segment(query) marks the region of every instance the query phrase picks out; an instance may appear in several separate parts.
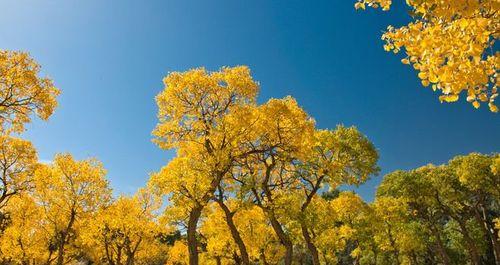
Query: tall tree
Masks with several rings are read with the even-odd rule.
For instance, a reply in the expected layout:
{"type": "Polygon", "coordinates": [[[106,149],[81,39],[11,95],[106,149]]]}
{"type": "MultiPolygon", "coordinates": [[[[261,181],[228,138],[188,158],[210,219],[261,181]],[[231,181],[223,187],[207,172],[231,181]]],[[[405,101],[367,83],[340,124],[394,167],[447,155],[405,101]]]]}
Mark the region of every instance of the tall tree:
{"type": "Polygon", "coordinates": [[[500,265],[500,246],[498,234],[498,230],[495,230],[494,219],[500,215],[500,211],[499,207],[500,201],[500,173],[496,170],[500,156],[498,154],[489,156],[476,153],[472,153],[465,156],[457,156],[448,163],[453,170],[461,184],[468,190],[469,198],[469,207],[473,212],[473,216],[483,229],[483,233],[487,236],[493,249],[496,263],[500,265]]]}
{"type": "Polygon", "coordinates": [[[183,187],[188,187],[192,190],[197,190],[196,199],[185,197],[191,202],[185,206],[189,208],[189,217],[187,231],[187,236],[190,264],[198,264],[198,244],[196,236],[196,229],[203,209],[212,198],[219,184],[230,169],[235,156],[239,155],[239,150],[235,148],[235,142],[244,132],[237,128],[226,126],[224,120],[227,114],[237,107],[255,103],[258,87],[251,77],[249,68],[243,67],[225,68],[218,72],[209,73],[202,68],[192,70],[182,73],[175,72],[168,75],[164,80],[165,88],[156,98],[159,109],[158,113],[159,123],[153,133],[155,137],[154,141],[163,149],[178,148],[179,158],[166,167],[176,167],[192,163],[197,164],[195,171],[202,169],[197,178],[200,182],[193,181],[193,177],[185,174],[178,169],[175,170],[187,184],[175,185],[172,189],[164,190],[168,193],[183,194],[183,187]]]}
{"type": "Polygon", "coordinates": [[[161,254],[162,250],[166,245],[162,246],[157,238],[161,231],[155,216],[154,211],[158,209],[158,206],[147,193],[141,191],[133,197],[121,196],[111,203],[111,205],[101,209],[96,213],[94,222],[82,232],[83,240],[87,250],[93,254],[93,258],[96,263],[104,262],[110,265],[126,265],[143,264],[152,257],[161,254]]]}
{"type": "Polygon", "coordinates": [[[499,214],[498,206],[499,202],[498,181],[500,180],[495,170],[495,162],[499,155],[484,155],[474,153],[464,156],[457,156],[447,164],[439,166],[429,165],[411,171],[396,171],[385,176],[383,181],[377,191],[377,197],[392,197],[404,200],[408,205],[408,222],[416,222],[425,236],[429,250],[445,264],[451,264],[467,260],[472,264],[497,263],[498,234],[494,226],[494,220],[499,214]]]}
{"type": "Polygon", "coordinates": [[[258,107],[253,115],[252,130],[241,148],[246,150],[249,155],[238,161],[238,165],[235,169],[233,176],[237,181],[243,185],[242,190],[246,191],[255,204],[265,212],[275,233],[286,250],[284,261],[287,265],[292,263],[294,242],[282,221],[279,213],[284,211],[286,207],[285,203],[289,189],[297,189],[298,177],[292,170],[293,162],[303,157],[307,149],[313,141],[314,127],[314,122],[292,97],[287,97],[283,99],[273,99],[258,107]]]}
{"type": "Polygon", "coordinates": [[[27,190],[31,189],[33,185],[32,180],[34,171],[38,164],[36,151],[32,145],[31,142],[10,136],[0,135],[0,212],[6,206],[9,199],[15,195],[27,190]]]}
{"type": "Polygon", "coordinates": [[[402,199],[408,204],[408,210],[412,214],[413,218],[420,222],[423,226],[423,231],[429,240],[428,244],[431,245],[432,255],[438,257],[443,264],[452,264],[452,259],[450,256],[450,251],[447,245],[447,238],[444,226],[448,218],[436,204],[435,195],[436,192],[432,184],[426,176],[427,167],[423,167],[418,170],[412,171],[395,171],[385,176],[381,184],[377,190],[377,197],[390,197],[402,199]]]}
{"type": "MultiPolygon", "coordinates": [[[[240,205],[240,203],[232,199],[225,202],[234,214],[233,216],[233,222],[240,238],[242,240],[249,257],[250,264],[275,264],[279,262],[284,251],[267,220],[265,214],[259,207],[251,205],[240,205]]],[[[211,259],[218,262],[233,264],[243,263],[240,251],[233,234],[228,228],[226,212],[215,202],[210,205],[207,215],[200,229],[202,234],[206,239],[207,256],[211,259]]]]}
{"type": "Polygon", "coordinates": [[[44,264],[48,256],[47,246],[48,238],[42,225],[43,221],[43,210],[29,194],[23,193],[18,196],[13,197],[5,209],[9,214],[11,222],[4,232],[0,237],[0,264],[18,264],[23,265],[40,264],[44,264]]]}
{"type": "Polygon", "coordinates": [[[46,233],[50,235],[50,242],[48,242],[49,254],[47,258],[46,264],[64,265],[75,257],[67,253],[73,250],[68,250],[68,246],[75,241],[78,236],[78,229],[85,226],[98,209],[109,202],[111,195],[111,191],[108,186],[108,182],[104,179],[105,173],[101,163],[93,159],[83,160],[78,161],[68,154],[60,154],[55,156],[52,164],[38,168],[34,176],[36,188],[34,194],[35,201],[43,208],[44,215],[41,217],[44,221],[46,233]]]}
{"type": "Polygon", "coordinates": [[[336,189],[339,185],[344,184],[357,185],[363,183],[370,175],[378,172],[378,168],[376,165],[378,155],[372,143],[354,127],[348,128],[339,125],[335,130],[331,131],[325,130],[320,130],[315,133],[315,141],[304,161],[298,161],[297,173],[300,177],[300,189],[304,192],[300,204],[299,221],[304,239],[311,255],[314,265],[319,265],[320,263],[318,250],[312,239],[308,222],[306,216],[308,213],[308,208],[313,199],[323,187],[327,186],[331,189],[336,189]]]}

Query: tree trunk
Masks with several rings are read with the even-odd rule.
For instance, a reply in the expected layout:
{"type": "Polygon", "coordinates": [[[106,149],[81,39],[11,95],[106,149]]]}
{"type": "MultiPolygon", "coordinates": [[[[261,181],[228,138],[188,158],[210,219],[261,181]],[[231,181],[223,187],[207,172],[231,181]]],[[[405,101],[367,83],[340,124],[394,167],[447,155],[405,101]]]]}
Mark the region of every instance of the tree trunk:
{"type": "Polygon", "coordinates": [[[76,212],[72,208],[69,221],[65,230],[60,232],[59,244],[58,248],[57,259],[57,265],[64,265],[64,261],[65,247],[68,235],[75,221],[76,216],[76,212]]]}
{"type": "Polygon", "coordinates": [[[494,228],[494,226],[487,216],[486,210],[485,207],[481,207],[482,209],[482,213],[486,229],[487,229],[492,245],[494,251],[495,261],[497,265],[500,265],[500,246],[499,242],[498,233],[494,228]]]}
{"type": "Polygon", "coordinates": [[[495,231],[495,230],[492,225],[490,231],[490,234],[491,240],[494,252],[495,260],[497,265],[500,265],[500,247],[498,235],[498,231],[495,231]]]}
{"type": "Polygon", "coordinates": [[[240,257],[236,252],[237,251],[234,251],[232,257],[233,255],[234,264],[237,265],[241,265],[242,263],[242,261],[240,257]]]}
{"type": "MultiPolygon", "coordinates": [[[[272,227],[279,239],[281,244],[285,247],[285,254],[284,265],[291,265],[293,258],[293,243],[283,229],[282,225],[280,224],[272,210],[264,206],[261,199],[259,199],[259,196],[255,190],[253,190],[254,195],[257,200],[257,204],[266,214],[270,220],[272,227]]],[[[269,204],[273,205],[273,197],[271,191],[269,187],[269,180],[271,176],[271,172],[276,164],[275,163],[274,157],[271,156],[272,160],[271,166],[266,164],[265,177],[261,184],[261,187],[264,192],[269,204]]]]}
{"type": "Polygon", "coordinates": [[[418,265],[418,261],[417,256],[415,253],[415,252],[412,251],[410,257],[411,265],[418,265]]]}
{"type": "Polygon", "coordinates": [[[293,245],[291,241],[284,231],[281,225],[274,215],[274,213],[271,213],[267,215],[269,215],[271,224],[273,229],[277,235],[280,240],[281,244],[285,247],[285,257],[284,264],[286,265],[290,265],[292,264],[293,254],[293,245]]]}
{"type": "Polygon", "coordinates": [[[134,260],[134,255],[129,255],[127,256],[126,265],[134,265],[135,261],[134,263],[135,258],[134,260]]]}
{"type": "MultiPolygon", "coordinates": [[[[393,249],[393,251],[392,251],[396,260],[397,264],[400,264],[399,255],[399,251],[396,246],[396,242],[392,234],[392,230],[389,226],[388,228],[388,235],[391,246],[393,249]]],[[[388,223],[387,225],[389,225],[388,223]]]]}
{"type": "Polygon", "coordinates": [[[480,265],[481,263],[480,255],[473,239],[471,238],[465,223],[457,218],[457,222],[459,223],[460,229],[463,235],[468,247],[468,251],[471,259],[472,264],[476,265],[480,265]]]}
{"type": "Polygon", "coordinates": [[[232,213],[228,207],[224,203],[222,200],[217,200],[217,201],[219,205],[223,210],[225,214],[225,218],[233,239],[237,245],[240,252],[241,263],[245,265],[249,265],[250,261],[248,253],[245,245],[235,224],[233,219],[234,213],[232,213]]]}
{"type": "Polygon", "coordinates": [[[260,254],[260,258],[262,262],[262,265],[269,265],[269,263],[268,263],[263,249],[262,249],[260,254]]]}
{"type": "Polygon", "coordinates": [[[198,246],[197,248],[198,243],[196,235],[197,231],[197,226],[199,218],[200,218],[203,207],[198,205],[194,207],[191,211],[189,215],[187,234],[187,238],[189,255],[189,264],[192,265],[197,265],[199,264],[198,253],[198,246]]]}
{"type": "Polygon", "coordinates": [[[476,206],[478,207],[474,207],[474,215],[476,219],[481,225],[480,225],[485,235],[490,239],[491,247],[492,247],[495,260],[496,265],[500,265],[500,246],[499,242],[498,233],[494,228],[493,224],[488,220],[488,217],[484,206],[480,205],[476,206]]]}
{"type": "Polygon", "coordinates": [[[117,247],[117,256],[116,265],[122,265],[122,247],[120,246],[121,247],[117,247]]]}
{"type": "Polygon", "coordinates": [[[441,237],[436,228],[431,228],[432,232],[434,233],[436,237],[437,243],[438,252],[441,257],[442,261],[444,265],[448,265],[452,263],[451,262],[450,258],[447,253],[444,245],[442,241],[441,237]]]}
{"type": "Polygon", "coordinates": [[[59,246],[57,246],[57,260],[56,264],[59,265],[63,265],[64,263],[64,247],[66,239],[66,233],[64,232],[62,232],[60,236],[61,237],[59,240],[59,246]]]}
{"type": "Polygon", "coordinates": [[[142,241],[142,237],[139,237],[139,238],[136,243],[135,246],[131,247],[132,244],[130,242],[130,244],[126,246],[126,255],[127,253],[126,265],[134,265],[135,263],[135,255],[139,246],[140,245],[142,241]]]}
{"type": "Polygon", "coordinates": [[[305,224],[303,223],[302,222],[301,227],[302,233],[308,249],[311,255],[312,259],[313,265],[320,265],[319,254],[317,249],[313,242],[309,232],[305,224]]]}

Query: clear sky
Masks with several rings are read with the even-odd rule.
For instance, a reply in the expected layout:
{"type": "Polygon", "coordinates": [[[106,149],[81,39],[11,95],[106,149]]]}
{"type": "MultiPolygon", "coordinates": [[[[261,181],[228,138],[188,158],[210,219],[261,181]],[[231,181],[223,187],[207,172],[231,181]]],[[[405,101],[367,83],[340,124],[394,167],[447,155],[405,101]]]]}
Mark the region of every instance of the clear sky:
{"type": "MultiPolygon", "coordinates": [[[[338,124],[355,125],[373,141],[379,151],[382,174],[397,169],[409,169],[429,163],[441,164],[454,156],[475,151],[488,153],[500,150],[500,114],[490,114],[486,107],[476,110],[463,101],[453,104],[441,104],[432,90],[421,86],[413,69],[400,63],[401,57],[383,51],[380,35],[388,24],[400,25],[408,19],[404,10],[398,4],[389,14],[378,11],[356,12],[353,7],[354,0],[301,1],[237,0],[216,1],[166,0],[151,1],[70,0],[0,0],[0,49],[27,50],[43,67],[43,73],[49,75],[63,92],[59,99],[60,105],[49,122],[33,122],[24,136],[34,142],[41,159],[50,160],[56,152],[70,152],[78,158],[96,157],[103,161],[115,193],[131,193],[146,182],[149,173],[157,170],[172,158],[173,152],[161,150],[151,143],[151,132],[156,123],[156,106],[153,98],[163,88],[162,79],[167,73],[202,66],[214,71],[223,66],[248,65],[261,85],[260,102],[289,95],[294,96],[305,110],[314,117],[321,128],[333,128],[338,124]]],[[[380,175],[359,188],[359,192],[368,200],[372,199],[377,185],[381,179],[380,175]]]]}

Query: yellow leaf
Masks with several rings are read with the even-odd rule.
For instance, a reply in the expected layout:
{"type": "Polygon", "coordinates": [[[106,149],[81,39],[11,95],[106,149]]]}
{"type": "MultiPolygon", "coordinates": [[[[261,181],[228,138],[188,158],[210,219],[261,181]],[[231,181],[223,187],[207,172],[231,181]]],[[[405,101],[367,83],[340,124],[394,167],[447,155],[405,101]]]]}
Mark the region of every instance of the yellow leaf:
{"type": "Polygon", "coordinates": [[[433,83],[437,83],[439,80],[437,76],[433,74],[432,73],[429,77],[429,81],[433,83]]]}
{"type": "Polygon", "coordinates": [[[491,112],[497,113],[498,111],[498,107],[492,103],[489,103],[489,108],[491,112]]]}
{"type": "Polygon", "coordinates": [[[476,95],[474,94],[469,95],[466,99],[468,102],[471,102],[475,100],[476,99],[476,95]]]}
{"type": "Polygon", "coordinates": [[[354,7],[356,8],[354,9],[360,9],[360,8],[364,10],[365,10],[365,3],[363,2],[357,2],[354,7]]]}
{"type": "Polygon", "coordinates": [[[480,103],[477,101],[475,101],[471,104],[475,107],[474,108],[478,109],[480,107],[480,103]]]}
{"type": "Polygon", "coordinates": [[[442,103],[444,101],[447,102],[456,102],[459,98],[459,96],[455,94],[451,94],[453,95],[443,95],[439,97],[439,99],[442,103]]]}
{"type": "Polygon", "coordinates": [[[427,72],[419,72],[418,75],[419,78],[422,79],[427,79],[428,75],[427,76],[427,72]]]}
{"type": "Polygon", "coordinates": [[[463,29],[465,29],[469,24],[467,20],[466,19],[462,19],[461,21],[460,19],[459,26],[463,29]]]}

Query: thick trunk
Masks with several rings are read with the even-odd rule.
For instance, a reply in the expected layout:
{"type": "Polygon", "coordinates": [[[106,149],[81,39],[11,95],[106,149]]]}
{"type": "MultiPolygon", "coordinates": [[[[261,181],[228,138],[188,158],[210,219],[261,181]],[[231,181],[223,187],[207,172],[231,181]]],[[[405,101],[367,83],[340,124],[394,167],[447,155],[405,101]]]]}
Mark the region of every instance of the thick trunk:
{"type": "Polygon", "coordinates": [[[481,263],[480,255],[473,239],[471,238],[465,223],[461,220],[457,220],[459,224],[460,228],[461,231],[468,248],[469,255],[471,259],[472,264],[476,265],[480,265],[481,263]]]}
{"type": "Polygon", "coordinates": [[[397,264],[400,264],[399,255],[399,251],[396,246],[396,242],[392,234],[392,230],[389,226],[388,231],[388,235],[391,246],[393,250],[393,253],[396,260],[397,264]]]}
{"type": "Polygon", "coordinates": [[[500,247],[498,235],[498,231],[495,231],[492,227],[491,229],[492,233],[490,233],[495,257],[496,264],[499,265],[500,265],[500,247]]]}
{"type": "Polygon", "coordinates": [[[220,207],[221,207],[225,214],[225,218],[233,239],[237,245],[240,253],[241,263],[245,265],[249,265],[250,263],[249,256],[245,245],[235,224],[233,219],[233,215],[234,215],[223,201],[219,200],[217,200],[218,203],[220,207]]]}
{"type": "Polygon", "coordinates": [[[260,258],[262,262],[262,265],[269,265],[269,263],[268,263],[263,249],[262,251],[261,249],[260,258]]]}
{"type": "Polygon", "coordinates": [[[498,235],[498,231],[495,230],[493,224],[486,220],[486,223],[487,229],[489,233],[488,234],[490,238],[493,250],[494,251],[495,261],[497,265],[500,265],[500,247],[498,235]]]}
{"type": "MultiPolygon", "coordinates": [[[[279,239],[281,244],[285,247],[285,254],[284,265],[291,265],[293,258],[293,244],[291,240],[288,235],[284,231],[282,226],[277,219],[272,209],[270,209],[264,206],[257,191],[253,190],[254,195],[257,200],[257,205],[265,212],[268,217],[272,227],[279,239]]],[[[266,164],[266,168],[265,177],[261,184],[261,187],[269,204],[271,205],[274,203],[272,193],[269,187],[270,183],[269,182],[271,175],[272,171],[276,164],[275,163],[274,157],[271,156],[273,162],[269,165],[266,164]]]]}
{"type": "Polygon", "coordinates": [[[312,239],[308,230],[305,224],[302,223],[301,226],[302,233],[308,249],[311,255],[312,259],[313,265],[320,265],[319,256],[318,250],[312,241],[312,239]]]}
{"type": "Polygon", "coordinates": [[[234,264],[237,265],[241,265],[242,263],[241,257],[235,252],[234,251],[233,256],[234,264]]]}
{"type": "Polygon", "coordinates": [[[494,227],[493,223],[488,219],[486,211],[484,207],[482,207],[482,211],[483,219],[489,235],[492,245],[494,251],[495,261],[497,265],[500,265],[500,247],[498,235],[498,231],[495,230],[494,227]]]}
{"type": "Polygon", "coordinates": [[[116,265],[121,265],[122,263],[121,264],[122,247],[118,247],[117,250],[117,256],[116,265]]]}
{"type": "MultiPolygon", "coordinates": [[[[318,251],[312,240],[306,225],[303,220],[301,223],[301,227],[302,233],[306,243],[308,249],[312,258],[313,265],[318,265],[320,264],[318,251]]],[[[325,176],[324,175],[320,177],[319,177],[315,184],[311,187],[309,194],[306,190],[306,199],[304,203],[303,203],[301,207],[301,211],[303,214],[306,213],[307,207],[309,206],[320,187],[323,180],[325,176]]]]}
{"type": "Polygon", "coordinates": [[[107,262],[111,265],[114,265],[114,261],[112,255],[111,255],[109,250],[109,246],[105,241],[105,250],[106,258],[107,262]]]}
{"type": "Polygon", "coordinates": [[[127,256],[126,265],[132,265],[134,264],[134,260],[135,260],[133,255],[129,255],[131,256],[127,256]]]}
{"type": "Polygon", "coordinates": [[[440,235],[437,231],[437,229],[433,229],[433,233],[435,234],[437,242],[437,249],[440,256],[444,265],[448,265],[452,263],[451,262],[450,258],[447,253],[444,245],[441,239],[440,235]]]}
{"type": "Polygon", "coordinates": [[[56,264],[59,265],[63,265],[64,263],[64,248],[66,244],[66,240],[67,232],[65,231],[61,232],[60,232],[58,245],[57,248],[57,257],[56,264]]]}
{"type": "Polygon", "coordinates": [[[275,232],[280,240],[281,244],[285,247],[285,257],[284,264],[286,265],[290,265],[292,264],[293,254],[293,245],[287,234],[284,231],[281,225],[272,212],[271,214],[269,214],[272,227],[275,232]]]}
{"type": "Polygon", "coordinates": [[[72,228],[75,221],[76,216],[76,212],[72,209],[69,221],[64,231],[60,232],[59,244],[58,249],[56,265],[63,265],[64,263],[65,246],[67,242],[70,231],[72,228]]]}
{"type": "Polygon", "coordinates": [[[127,253],[126,265],[134,265],[135,263],[135,255],[139,246],[140,245],[142,241],[142,237],[141,237],[137,240],[136,244],[133,247],[129,245],[126,246],[126,255],[127,253]]]}
{"type": "Polygon", "coordinates": [[[413,251],[410,256],[411,265],[418,265],[418,261],[417,256],[413,251]]]}
{"type": "Polygon", "coordinates": [[[188,249],[189,255],[189,264],[192,265],[197,265],[199,264],[198,253],[198,243],[196,235],[197,226],[199,218],[200,218],[203,207],[199,206],[195,206],[197,207],[193,208],[189,215],[187,234],[188,249]]]}
{"type": "Polygon", "coordinates": [[[496,265],[500,265],[500,247],[498,235],[498,231],[495,230],[493,225],[489,219],[488,221],[488,217],[484,206],[480,205],[476,207],[475,207],[474,211],[476,220],[481,224],[481,227],[484,233],[488,237],[492,247],[495,260],[496,265]]]}

